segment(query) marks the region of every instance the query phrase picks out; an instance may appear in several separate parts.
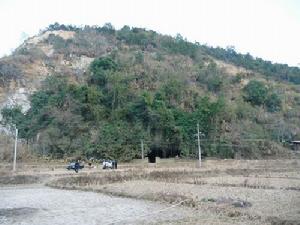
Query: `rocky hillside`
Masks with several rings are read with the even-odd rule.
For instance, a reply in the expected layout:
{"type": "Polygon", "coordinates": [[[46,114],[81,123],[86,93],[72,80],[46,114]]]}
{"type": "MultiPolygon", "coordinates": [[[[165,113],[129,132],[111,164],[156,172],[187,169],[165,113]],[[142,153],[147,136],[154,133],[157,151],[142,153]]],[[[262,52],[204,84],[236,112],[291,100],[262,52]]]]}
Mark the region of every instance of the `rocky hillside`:
{"type": "Polygon", "coordinates": [[[289,141],[300,138],[300,69],[280,64],[273,64],[267,61],[236,53],[233,48],[221,49],[188,42],[179,35],[174,38],[143,29],[126,27],[116,31],[109,23],[103,27],[77,27],[53,24],[36,36],[28,39],[9,56],[0,59],[0,106],[3,110],[3,123],[15,123],[20,127],[21,137],[34,145],[37,153],[43,152],[52,156],[59,157],[77,154],[87,156],[112,157],[127,160],[140,157],[139,147],[140,139],[144,139],[148,153],[165,157],[180,155],[195,158],[196,150],[194,135],[197,122],[205,136],[202,141],[205,155],[224,157],[232,157],[236,155],[253,158],[286,154],[289,141]],[[124,138],[113,138],[114,134],[123,136],[129,126],[133,133],[124,138]],[[69,125],[69,130],[63,131],[60,126],[63,121],[69,125]],[[24,114],[16,116],[20,108],[24,114]],[[81,126],[84,135],[78,135],[81,126]],[[53,136],[58,132],[60,136],[53,136]]]}

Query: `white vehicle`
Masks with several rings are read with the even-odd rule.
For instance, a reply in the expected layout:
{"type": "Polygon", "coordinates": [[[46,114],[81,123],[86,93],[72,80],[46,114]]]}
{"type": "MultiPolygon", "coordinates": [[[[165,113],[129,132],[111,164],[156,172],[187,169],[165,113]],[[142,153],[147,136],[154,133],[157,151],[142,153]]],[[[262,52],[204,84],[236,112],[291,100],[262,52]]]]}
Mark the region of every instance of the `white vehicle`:
{"type": "Polygon", "coordinates": [[[117,161],[115,160],[104,160],[102,164],[103,165],[103,169],[117,169],[117,161]]]}

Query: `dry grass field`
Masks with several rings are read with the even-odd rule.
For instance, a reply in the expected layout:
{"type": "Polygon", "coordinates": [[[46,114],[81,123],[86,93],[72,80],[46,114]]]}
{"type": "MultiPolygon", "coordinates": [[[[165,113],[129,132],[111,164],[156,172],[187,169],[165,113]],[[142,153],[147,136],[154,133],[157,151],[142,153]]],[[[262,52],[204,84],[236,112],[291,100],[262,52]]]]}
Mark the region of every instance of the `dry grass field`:
{"type": "Polygon", "coordinates": [[[118,170],[103,170],[99,168],[86,168],[77,174],[72,171],[65,170],[62,163],[39,164],[23,165],[23,169],[14,174],[6,171],[10,165],[1,165],[0,184],[4,185],[21,184],[44,184],[50,187],[64,189],[71,189],[104,193],[108,195],[161,202],[176,206],[180,205],[179,210],[190,209],[190,216],[176,221],[164,221],[163,224],[246,224],[293,225],[300,224],[300,160],[296,159],[284,160],[208,160],[204,162],[201,168],[197,168],[195,162],[191,161],[170,160],[156,164],[139,163],[121,164],[118,170]]]}

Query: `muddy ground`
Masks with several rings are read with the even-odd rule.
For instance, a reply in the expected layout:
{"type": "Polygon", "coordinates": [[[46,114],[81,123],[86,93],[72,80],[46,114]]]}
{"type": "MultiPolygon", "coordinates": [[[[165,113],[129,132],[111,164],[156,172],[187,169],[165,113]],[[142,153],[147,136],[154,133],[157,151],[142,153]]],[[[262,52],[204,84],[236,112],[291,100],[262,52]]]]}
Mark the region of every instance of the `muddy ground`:
{"type": "MultiPolygon", "coordinates": [[[[154,165],[145,163],[127,164],[121,164],[119,169],[115,171],[104,171],[99,168],[86,168],[77,174],[71,171],[66,171],[62,164],[50,164],[41,166],[33,165],[28,165],[14,174],[8,172],[0,174],[0,183],[2,187],[0,191],[0,223],[9,224],[33,224],[50,224],[51,218],[57,215],[62,220],[57,220],[55,224],[59,224],[74,219],[80,224],[87,222],[91,224],[222,224],[233,224],[300,225],[300,159],[290,160],[211,160],[204,162],[202,168],[197,168],[195,162],[171,161],[154,165]],[[28,188],[19,187],[26,184],[28,188]]],[[[3,169],[10,166],[2,165],[3,169]]]]}

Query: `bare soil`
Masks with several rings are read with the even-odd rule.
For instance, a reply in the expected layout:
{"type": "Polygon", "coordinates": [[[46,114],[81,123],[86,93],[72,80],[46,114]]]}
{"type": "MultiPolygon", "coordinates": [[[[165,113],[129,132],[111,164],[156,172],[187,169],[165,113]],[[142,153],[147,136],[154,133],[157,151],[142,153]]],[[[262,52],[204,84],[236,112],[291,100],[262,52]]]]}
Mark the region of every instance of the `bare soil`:
{"type": "Polygon", "coordinates": [[[18,187],[16,188],[0,188],[0,194],[1,198],[0,205],[0,224],[7,225],[16,225],[20,224],[25,225],[57,225],[72,224],[77,225],[88,224],[92,224],[96,225],[101,224],[105,225],[112,224],[152,224],[165,222],[178,221],[189,218],[192,214],[190,209],[175,207],[170,208],[169,205],[153,202],[132,199],[113,197],[97,193],[74,191],[58,190],[45,187],[18,187]]]}

